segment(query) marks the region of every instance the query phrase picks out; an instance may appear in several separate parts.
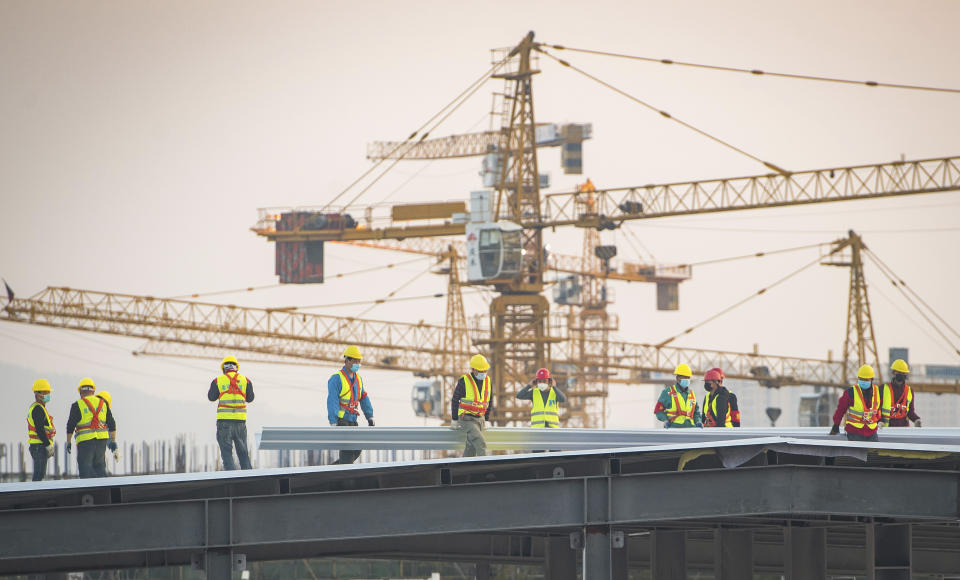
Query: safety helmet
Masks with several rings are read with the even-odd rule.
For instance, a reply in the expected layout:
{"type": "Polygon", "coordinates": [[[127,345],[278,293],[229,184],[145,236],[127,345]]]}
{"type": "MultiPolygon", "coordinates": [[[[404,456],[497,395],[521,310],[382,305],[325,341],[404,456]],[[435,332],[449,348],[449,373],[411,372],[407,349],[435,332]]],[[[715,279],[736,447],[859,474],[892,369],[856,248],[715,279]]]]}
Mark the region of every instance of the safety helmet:
{"type": "Polygon", "coordinates": [[[861,379],[872,379],[876,377],[875,372],[872,366],[868,365],[863,365],[858,369],[857,377],[861,379]]]}
{"type": "Polygon", "coordinates": [[[536,379],[549,379],[551,378],[551,374],[549,370],[545,368],[541,368],[537,371],[536,375],[536,379]]]}
{"type": "Polygon", "coordinates": [[[51,391],[51,386],[48,380],[44,379],[38,379],[33,383],[32,390],[34,392],[47,392],[51,391]]]}
{"type": "Polygon", "coordinates": [[[361,353],[359,349],[356,345],[349,345],[345,350],[343,354],[344,358],[350,358],[360,360],[363,358],[361,353]]]}
{"type": "Polygon", "coordinates": [[[685,363],[680,363],[676,368],[674,374],[678,376],[692,377],[692,372],[690,367],[685,363]]]}
{"type": "Polygon", "coordinates": [[[705,373],[703,381],[722,381],[724,377],[722,370],[718,368],[712,368],[705,373]]]}
{"type": "Polygon", "coordinates": [[[112,406],[112,398],[109,392],[103,391],[99,392],[96,396],[102,399],[106,402],[108,406],[112,406]]]}
{"type": "Polygon", "coordinates": [[[231,363],[239,367],[238,361],[236,357],[232,355],[227,355],[229,356],[224,357],[220,364],[221,370],[227,363],[231,363]]]}
{"type": "Polygon", "coordinates": [[[910,372],[908,364],[902,359],[897,359],[892,363],[891,368],[894,371],[900,372],[906,374],[910,372]]]}
{"type": "Polygon", "coordinates": [[[470,360],[470,368],[479,371],[486,371],[490,368],[490,364],[484,356],[480,354],[475,354],[470,360]]]}
{"type": "Polygon", "coordinates": [[[96,390],[96,386],[92,378],[87,377],[82,379],[79,383],[78,388],[78,393],[84,388],[86,387],[96,390]]]}

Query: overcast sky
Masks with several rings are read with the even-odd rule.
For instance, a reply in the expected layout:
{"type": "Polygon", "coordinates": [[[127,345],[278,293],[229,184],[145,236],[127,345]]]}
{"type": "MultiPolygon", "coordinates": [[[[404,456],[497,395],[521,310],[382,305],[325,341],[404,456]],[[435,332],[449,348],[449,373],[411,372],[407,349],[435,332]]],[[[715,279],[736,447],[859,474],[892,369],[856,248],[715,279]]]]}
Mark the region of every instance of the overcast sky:
{"type": "MultiPolygon", "coordinates": [[[[403,139],[489,67],[490,49],[514,45],[531,29],[542,42],[659,58],[853,79],[960,88],[960,3],[948,1],[515,2],[0,2],[0,208],[0,273],[21,297],[53,285],[162,297],[274,284],[273,246],[250,232],[259,206],[322,205],[370,166],[363,155],[370,140],[403,139]]],[[[793,171],[960,154],[960,95],[808,82],[674,67],[564,52],[562,56],[605,81],[749,152],[793,171]]],[[[852,229],[953,326],[960,325],[957,265],[960,261],[960,193],[656,220],[626,226],[659,261],[685,263],[831,241],[852,229]]],[[[134,358],[137,340],[0,323],[0,387],[10,401],[30,402],[29,384],[37,375],[54,378],[53,414],[63,419],[80,377],[89,376],[113,392],[122,434],[140,439],[195,431],[203,443],[213,443],[214,406],[204,400],[215,362],[134,358]],[[172,421],[155,419],[165,403],[174,409],[172,421]]],[[[534,87],[537,121],[593,123],[595,138],[584,146],[584,171],[600,188],[760,174],[765,168],[545,59],[534,87]]],[[[819,357],[842,351],[848,271],[818,266],[675,343],[712,348],[819,357]]],[[[634,285],[616,287],[621,338],[656,343],[757,291],[817,256],[811,251],[700,267],[681,288],[680,312],[656,312],[654,287],[634,285]]],[[[258,387],[250,423],[324,423],[324,382],[332,369],[247,364],[240,363],[258,387]]],[[[465,199],[478,187],[479,159],[402,164],[364,197],[362,203],[465,199]]],[[[908,346],[912,362],[959,364],[958,358],[874,269],[867,269],[879,347],[908,346]]],[[[215,301],[261,306],[330,304],[383,296],[429,267],[423,260],[390,271],[347,277],[326,284],[211,297],[215,301]]],[[[411,424],[408,375],[380,372],[367,379],[381,424],[411,424]]],[[[327,276],[411,259],[404,255],[337,247],[327,249],[327,276]]],[[[503,88],[492,82],[436,132],[446,134],[486,129],[492,92],[503,88]]],[[[367,318],[443,322],[443,302],[435,300],[377,307],[367,318]]],[[[629,388],[615,388],[611,424],[627,425],[650,419],[629,388]]],[[[541,169],[552,174],[555,190],[569,190],[582,178],[561,175],[557,150],[541,152],[541,169]]],[[[443,290],[444,278],[424,274],[399,294],[411,297],[443,290]]],[[[556,251],[579,253],[579,232],[570,230],[547,235],[556,251]]],[[[13,404],[11,420],[0,422],[0,441],[21,440],[21,408],[13,404]]],[[[634,235],[607,233],[624,258],[636,258],[634,235]]],[[[467,308],[476,314],[487,308],[480,296],[467,292],[467,308]]],[[[315,310],[356,316],[365,306],[315,310]]]]}

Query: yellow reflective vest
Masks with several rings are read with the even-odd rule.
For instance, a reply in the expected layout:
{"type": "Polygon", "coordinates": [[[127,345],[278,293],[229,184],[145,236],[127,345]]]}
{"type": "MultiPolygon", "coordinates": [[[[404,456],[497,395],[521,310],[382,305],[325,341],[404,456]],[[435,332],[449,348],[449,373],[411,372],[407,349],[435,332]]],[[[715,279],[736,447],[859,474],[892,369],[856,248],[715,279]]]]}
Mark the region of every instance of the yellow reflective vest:
{"type": "Polygon", "coordinates": [[[718,419],[716,406],[718,397],[714,396],[712,392],[707,392],[703,402],[703,420],[704,426],[711,427],[733,427],[732,415],[731,408],[728,403],[726,416],[722,425],[717,422],[717,424],[713,424],[709,418],[711,416],[716,419],[718,419]],[[708,416],[708,410],[710,414],[708,416]]]}
{"type": "Polygon", "coordinates": [[[362,379],[358,373],[354,373],[356,380],[356,388],[355,390],[342,369],[339,373],[341,381],[341,388],[339,396],[339,408],[337,414],[337,418],[343,418],[345,414],[350,413],[359,417],[360,413],[359,402],[364,397],[362,379]]]}
{"type": "Polygon", "coordinates": [[[246,421],[246,398],[247,380],[245,376],[231,370],[228,374],[222,374],[217,377],[217,386],[219,393],[217,412],[217,420],[235,420],[246,421]]]}
{"type": "Polygon", "coordinates": [[[53,417],[47,411],[43,404],[35,402],[29,406],[27,418],[28,426],[28,444],[41,444],[42,442],[39,437],[33,417],[34,406],[39,406],[42,408],[48,424],[44,428],[48,441],[52,442],[53,438],[56,434],[56,430],[53,423],[53,417]]]}
{"type": "Polygon", "coordinates": [[[491,398],[490,377],[486,376],[483,381],[482,388],[478,388],[472,374],[468,373],[461,377],[465,386],[465,395],[460,399],[459,404],[458,417],[464,414],[469,414],[484,417],[491,398]]]}
{"type": "Polygon", "coordinates": [[[899,400],[893,402],[893,390],[891,384],[887,383],[883,387],[883,404],[882,415],[884,420],[889,420],[890,418],[901,419],[907,417],[913,397],[911,386],[905,384],[899,400]]]}
{"type": "Polygon", "coordinates": [[[846,424],[858,428],[865,428],[875,430],[881,418],[881,403],[880,390],[875,383],[872,387],[872,398],[870,408],[866,407],[865,400],[859,386],[855,385],[852,387],[853,395],[853,401],[846,414],[846,424]]]}
{"type": "Polygon", "coordinates": [[[687,392],[689,396],[684,401],[675,384],[669,387],[670,402],[671,404],[665,411],[669,421],[674,425],[690,425],[695,424],[694,416],[696,408],[696,397],[692,388],[689,388],[687,392]]]}
{"type": "Polygon", "coordinates": [[[94,395],[82,398],[76,401],[81,414],[81,418],[77,425],[75,430],[77,443],[95,439],[107,439],[109,436],[107,422],[107,414],[108,406],[104,400],[94,395]]]}
{"type": "Polygon", "coordinates": [[[555,428],[559,427],[559,417],[557,400],[555,390],[551,387],[548,391],[547,401],[545,401],[539,388],[534,387],[532,395],[533,407],[532,406],[530,426],[536,428],[555,428]]]}

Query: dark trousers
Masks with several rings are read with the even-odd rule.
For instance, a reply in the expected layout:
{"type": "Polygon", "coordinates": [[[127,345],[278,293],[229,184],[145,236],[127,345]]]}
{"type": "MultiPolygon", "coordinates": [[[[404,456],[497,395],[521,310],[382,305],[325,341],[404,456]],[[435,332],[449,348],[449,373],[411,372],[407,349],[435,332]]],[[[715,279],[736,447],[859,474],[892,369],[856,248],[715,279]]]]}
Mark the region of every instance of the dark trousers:
{"type": "Polygon", "coordinates": [[[77,454],[78,472],[80,478],[107,477],[105,456],[107,447],[108,439],[92,439],[77,443],[77,454]]]}
{"type": "Polygon", "coordinates": [[[876,432],[869,436],[864,436],[860,434],[854,433],[846,432],[846,438],[850,441],[865,441],[878,442],[878,436],[876,432]]]}
{"type": "Polygon", "coordinates": [[[233,449],[235,446],[241,469],[248,470],[252,468],[249,458],[247,443],[247,433],[245,421],[239,420],[222,420],[217,420],[217,441],[220,447],[224,470],[233,470],[237,468],[233,456],[233,449]]]}
{"type": "MultiPolygon", "coordinates": [[[[359,457],[362,451],[358,450],[341,450],[338,460],[333,463],[336,464],[353,464],[359,457]]],[[[358,421],[350,421],[340,417],[337,421],[337,426],[358,426],[358,421]]]]}
{"type": "Polygon", "coordinates": [[[29,449],[33,462],[33,481],[40,481],[44,479],[46,472],[49,454],[48,455],[47,447],[43,444],[30,444],[29,449]]]}

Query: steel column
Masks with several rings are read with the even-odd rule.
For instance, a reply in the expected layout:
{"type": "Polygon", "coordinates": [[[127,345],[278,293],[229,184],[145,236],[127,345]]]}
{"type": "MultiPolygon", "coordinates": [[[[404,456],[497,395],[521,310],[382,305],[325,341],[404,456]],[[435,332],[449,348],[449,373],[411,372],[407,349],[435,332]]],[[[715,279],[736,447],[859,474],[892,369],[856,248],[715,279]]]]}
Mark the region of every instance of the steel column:
{"type": "Polygon", "coordinates": [[[552,536],[548,538],[545,559],[545,580],[577,580],[576,565],[576,553],[571,546],[571,541],[569,536],[562,536],[560,537],[552,536]]]}
{"type": "Polygon", "coordinates": [[[744,578],[753,578],[753,531],[746,531],[722,529],[716,529],[714,533],[714,572],[716,580],[734,580],[744,578]]]}
{"type": "Polygon", "coordinates": [[[687,578],[686,561],[686,531],[675,531],[657,530],[651,533],[651,566],[652,578],[657,579],[683,580],[687,578]]]}
{"type": "Polygon", "coordinates": [[[875,524],[867,526],[866,540],[867,546],[867,580],[909,580],[911,576],[911,558],[912,530],[910,524],[875,524]]]}
{"type": "Polygon", "coordinates": [[[826,577],[827,570],[826,553],[826,530],[822,528],[788,526],[784,528],[785,580],[820,580],[826,577]]]}
{"type": "Polygon", "coordinates": [[[476,580],[490,580],[492,576],[491,575],[491,568],[489,563],[484,562],[476,564],[475,575],[476,580]]]}

